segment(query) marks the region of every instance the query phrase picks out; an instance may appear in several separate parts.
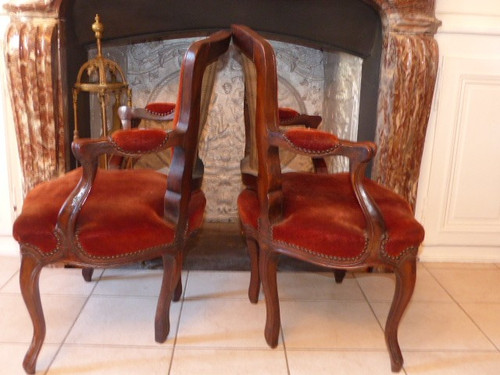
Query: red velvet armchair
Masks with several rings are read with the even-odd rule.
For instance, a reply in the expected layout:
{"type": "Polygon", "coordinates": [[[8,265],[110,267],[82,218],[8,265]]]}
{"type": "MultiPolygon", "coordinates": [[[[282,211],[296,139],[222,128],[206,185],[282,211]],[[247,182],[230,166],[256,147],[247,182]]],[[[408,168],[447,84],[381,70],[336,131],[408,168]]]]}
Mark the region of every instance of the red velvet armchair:
{"type": "Polygon", "coordinates": [[[256,301],[260,274],[265,297],[267,315],[265,329],[265,338],[270,347],[277,347],[280,328],[280,313],[276,275],[279,255],[285,255],[331,269],[348,270],[364,270],[368,267],[382,266],[394,271],[396,278],[395,293],[385,327],[385,337],[391,360],[392,371],[398,372],[402,368],[403,360],[398,341],[397,333],[400,320],[413,292],[416,278],[416,260],[418,248],[424,237],[424,229],[414,218],[410,207],[403,198],[365,177],[366,166],[376,153],[376,146],[370,142],[355,143],[339,139],[333,134],[311,129],[280,130],[278,116],[276,63],[273,49],[267,41],[245,26],[232,25],[233,41],[254,66],[256,71],[255,98],[245,104],[253,110],[255,125],[255,145],[258,157],[257,189],[247,186],[238,197],[238,206],[240,218],[245,233],[256,241],[255,245],[258,258],[258,269],[253,266],[249,292],[250,299],[256,301]],[[280,148],[312,157],[348,156],[350,163],[350,172],[337,174],[311,173],[302,172],[281,173],[279,154],[280,148]]]}
{"type": "Polygon", "coordinates": [[[206,197],[200,189],[201,179],[197,175],[200,171],[196,169],[198,131],[200,119],[200,99],[205,68],[227,50],[231,35],[226,31],[220,31],[203,40],[193,43],[186,53],[183,62],[173,130],[149,129],[120,130],[103,139],[79,139],[72,143],[73,153],[82,166],[57,179],[40,184],[27,195],[21,214],[14,224],[13,233],[20,245],[22,258],[20,276],[21,291],[34,327],[32,342],[22,364],[27,373],[34,373],[38,355],[44,340],[46,330],[39,290],[40,271],[45,266],[55,262],[80,266],[90,273],[94,267],[112,267],[162,256],[164,267],[163,279],[155,317],[155,341],[164,342],[169,334],[169,311],[171,300],[179,299],[181,290],[180,277],[184,247],[187,239],[202,225],[206,197]],[[134,157],[166,149],[173,148],[172,162],[168,176],[152,170],[138,169],[105,170],[98,168],[98,157],[103,154],[112,154],[124,157],[134,157]]]}

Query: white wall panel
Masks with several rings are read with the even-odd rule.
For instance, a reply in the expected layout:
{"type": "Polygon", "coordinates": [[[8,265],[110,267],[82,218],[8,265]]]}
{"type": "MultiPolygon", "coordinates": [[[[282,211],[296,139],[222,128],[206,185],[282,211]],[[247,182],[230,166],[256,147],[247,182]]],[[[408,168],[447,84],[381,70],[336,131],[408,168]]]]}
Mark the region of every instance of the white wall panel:
{"type": "Polygon", "coordinates": [[[434,102],[428,129],[422,165],[416,216],[423,223],[426,230],[426,238],[419,257],[425,261],[437,261],[500,262],[500,164],[500,146],[498,142],[500,138],[500,2],[486,0],[476,1],[471,9],[470,2],[437,0],[437,16],[444,22],[436,37],[440,50],[440,64],[434,102]]]}

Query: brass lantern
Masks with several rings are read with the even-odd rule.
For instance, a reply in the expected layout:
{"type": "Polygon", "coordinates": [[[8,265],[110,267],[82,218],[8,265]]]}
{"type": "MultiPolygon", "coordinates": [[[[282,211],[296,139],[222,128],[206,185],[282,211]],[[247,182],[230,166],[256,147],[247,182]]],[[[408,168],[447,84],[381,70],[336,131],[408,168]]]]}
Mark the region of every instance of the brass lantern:
{"type": "Polygon", "coordinates": [[[107,136],[108,132],[108,123],[107,110],[109,98],[114,95],[114,102],[112,112],[112,130],[120,128],[120,123],[117,114],[117,110],[120,105],[123,96],[127,96],[127,105],[131,106],[131,92],[123,72],[119,65],[115,62],[102,56],[102,49],[101,40],[103,36],[104,27],[100,20],[98,13],[91,28],[94,31],[97,43],[97,56],[81,66],[73,90],[74,128],[73,139],[79,138],[78,123],[78,96],[80,92],[86,92],[97,95],[100,108],[102,127],[102,136],[107,136]]]}

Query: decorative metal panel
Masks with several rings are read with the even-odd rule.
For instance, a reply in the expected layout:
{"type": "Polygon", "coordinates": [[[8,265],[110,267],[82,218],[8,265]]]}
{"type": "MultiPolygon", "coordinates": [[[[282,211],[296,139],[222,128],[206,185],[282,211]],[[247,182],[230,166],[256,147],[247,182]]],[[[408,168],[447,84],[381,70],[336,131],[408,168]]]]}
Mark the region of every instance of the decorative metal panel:
{"type": "MultiPolygon", "coordinates": [[[[340,52],[325,52],[304,46],[272,41],[276,54],[278,70],[279,100],[280,106],[292,108],[303,113],[324,115],[324,120],[321,129],[332,132],[344,138],[356,139],[357,130],[362,59],[340,52]]],[[[244,150],[244,130],[243,107],[244,85],[242,65],[238,51],[232,45],[227,54],[220,59],[217,66],[214,87],[207,115],[207,120],[200,137],[199,153],[205,165],[204,190],[207,197],[206,219],[210,221],[233,221],[237,219],[236,199],[241,189],[240,164],[244,150]]],[[[195,38],[187,38],[105,48],[104,53],[107,57],[121,63],[132,91],[133,105],[140,107],[155,101],[176,102],[180,67],[184,53],[195,38]]],[[[283,153],[281,156],[284,170],[311,170],[312,164],[308,158],[283,153]]],[[[151,158],[141,165],[154,166],[160,170],[168,161],[168,155],[151,158]]],[[[100,119],[94,117],[92,135],[99,134],[100,119]]],[[[332,170],[345,169],[345,163],[329,163],[332,170]]]]}

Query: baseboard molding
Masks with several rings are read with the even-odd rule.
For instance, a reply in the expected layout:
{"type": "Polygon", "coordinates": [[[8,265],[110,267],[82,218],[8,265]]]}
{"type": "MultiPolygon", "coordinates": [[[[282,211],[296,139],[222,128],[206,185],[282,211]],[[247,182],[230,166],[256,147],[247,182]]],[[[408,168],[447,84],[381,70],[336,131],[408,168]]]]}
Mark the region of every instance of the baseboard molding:
{"type": "Polygon", "coordinates": [[[479,247],[469,246],[465,247],[459,246],[422,246],[419,252],[419,260],[423,262],[436,262],[481,263],[500,263],[500,247],[479,247]]]}

